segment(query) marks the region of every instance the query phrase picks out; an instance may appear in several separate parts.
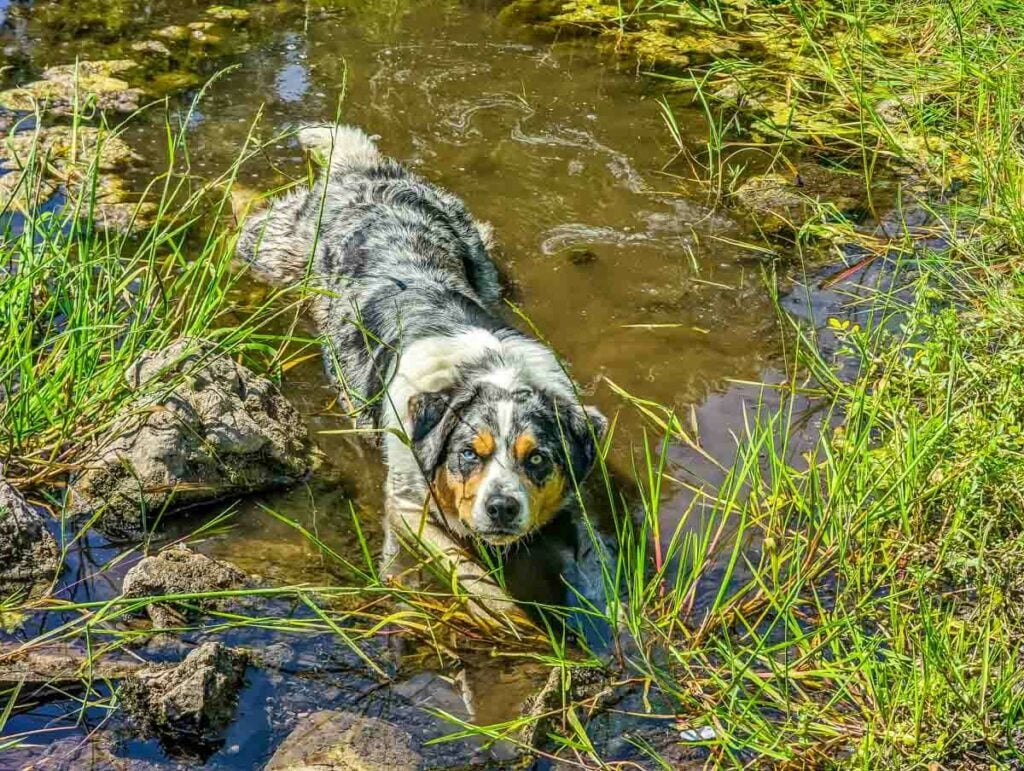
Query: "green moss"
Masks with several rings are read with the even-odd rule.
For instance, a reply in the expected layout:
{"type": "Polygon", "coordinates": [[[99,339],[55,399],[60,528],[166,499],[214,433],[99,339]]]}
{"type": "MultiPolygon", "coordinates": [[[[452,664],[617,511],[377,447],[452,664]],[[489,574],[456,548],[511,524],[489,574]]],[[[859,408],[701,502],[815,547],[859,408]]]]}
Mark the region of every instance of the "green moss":
{"type": "Polygon", "coordinates": [[[568,2],[563,5],[561,13],[553,17],[551,21],[558,24],[593,25],[602,27],[610,23],[616,22],[622,17],[622,11],[616,4],[601,2],[597,0],[577,0],[573,2],[568,2]]]}
{"type": "Polygon", "coordinates": [[[206,9],[205,14],[219,21],[238,23],[248,21],[250,17],[250,12],[244,9],[221,5],[216,5],[206,9]]]}

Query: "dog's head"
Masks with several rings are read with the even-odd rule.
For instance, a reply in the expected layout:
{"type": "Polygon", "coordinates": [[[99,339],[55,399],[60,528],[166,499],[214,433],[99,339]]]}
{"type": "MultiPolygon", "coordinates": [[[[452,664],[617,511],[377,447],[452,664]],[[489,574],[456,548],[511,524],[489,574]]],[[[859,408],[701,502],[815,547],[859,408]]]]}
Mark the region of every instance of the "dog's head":
{"type": "Polygon", "coordinates": [[[413,396],[409,404],[412,444],[423,470],[428,474],[435,498],[445,515],[459,520],[464,526],[492,545],[510,544],[547,523],[575,494],[574,482],[580,484],[595,462],[598,442],[607,428],[607,420],[593,407],[583,407],[532,387],[510,391],[486,383],[413,396]]]}

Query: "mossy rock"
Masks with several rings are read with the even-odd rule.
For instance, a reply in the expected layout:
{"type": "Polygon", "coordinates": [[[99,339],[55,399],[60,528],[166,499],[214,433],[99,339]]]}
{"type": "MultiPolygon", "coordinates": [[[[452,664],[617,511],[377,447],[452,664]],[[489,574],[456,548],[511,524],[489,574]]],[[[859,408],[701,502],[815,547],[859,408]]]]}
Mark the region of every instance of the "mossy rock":
{"type": "Polygon", "coordinates": [[[171,93],[183,90],[201,82],[201,78],[193,72],[182,70],[175,70],[154,75],[147,85],[150,91],[155,94],[171,93]]]}
{"type": "Polygon", "coordinates": [[[90,216],[98,227],[121,232],[131,232],[150,225],[156,212],[154,204],[133,202],[123,179],[114,172],[126,168],[136,157],[130,147],[119,137],[103,133],[92,127],[81,127],[76,131],[66,126],[54,126],[34,131],[19,132],[8,137],[0,146],[0,172],[8,171],[0,177],[0,206],[28,212],[45,202],[60,186],[64,186],[72,202],[82,201],[77,210],[83,216],[90,216]],[[33,163],[37,166],[35,173],[28,171],[33,163]]]}
{"type": "Polygon", "coordinates": [[[136,42],[131,45],[131,50],[142,54],[165,57],[169,57],[171,53],[170,49],[161,41],[150,39],[136,42]]]}
{"type": "Polygon", "coordinates": [[[816,164],[801,164],[793,175],[770,173],[750,178],[733,192],[734,199],[757,219],[760,226],[767,231],[797,230],[810,220],[820,215],[823,205],[841,212],[849,212],[863,205],[863,181],[857,176],[832,170],[816,164]]]}
{"type": "Polygon", "coordinates": [[[130,71],[138,67],[137,62],[129,59],[117,59],[113,60],[83,61],[74,64],[58,65],[46,68],[43,72],[43,78],[53,80],[74,77],[76,69],[80,77],[110,77],[130,71]]]}
{"type": "Polygon", "coordinates": [[[222,42],[222,37],[218,35],[212,34],[203,30],[196,29],[191,32],[191,39],[192,41],[201,45],[216,45],[222,42]]]}
{"type": "Polygon", "coordinates": [[[218,5],[208,8],[205,12],[206,15],[218,21],[237,23],[242,23],[248,21],[251,15],[248,10],[222,5],[218,5]]]}
{"type": "Polygon", "coordinates": [[[129,60],[107,60],[50,67],[43,71],[43,79],[0,92],[0,106],[10,110],[33,111],[38,104],[56,114],[70,114],[74,109],[76,98],[79,103],[93,100],[99,109],[129,112],[138,109],[142,91],[115,75],[137,67],[136,62],[129,60]]]}
{"type": "Polygon", "coordinates": [[[170,25],[154,32],[153,35],[162,39],[178,42],[183,42],[188,40],[190,36],[190,31],[187,27],[180,25],[170,25]]]}
{"type": "Polygon", "coordinates": [[[67,126],[51,126],[37,131],[23,131],[8,136],[0,145],[0,169],[19,169],[28,163],[34,146],[37,158],[43,158],[63,176],[70,172],[69,165],[85,170],[95,162],[99,171],[108,172],[125,168],[138,158],[127,143],[121,138],[92,127],[79,127],[76,131],[67,126]]]}

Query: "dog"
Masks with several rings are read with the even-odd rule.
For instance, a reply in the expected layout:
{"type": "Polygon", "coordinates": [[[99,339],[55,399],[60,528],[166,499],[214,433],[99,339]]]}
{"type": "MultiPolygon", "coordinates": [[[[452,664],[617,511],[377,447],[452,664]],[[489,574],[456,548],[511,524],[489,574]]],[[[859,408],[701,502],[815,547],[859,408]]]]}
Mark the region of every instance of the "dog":
{"type": "Polygon", "coordinates": [[[387,470],[385,498],[385,540],[381,568],[383,578],[395,578],[403,571],[403,546],[439,555],[474,600],[489,613],[507,613],[515,606],[485,568],[470,556],[473,539],[504,548],[538,532],[553,518],[577,506],[579,486],[595,463],[608,422],[596,408],[579,404],[576,387],[550,348],[499,319],[503,293],[491,254],[491,227],[474,219],[460,199],[380,154],[373,137],[352,126],[312,126],[298,131],[300,144],[322,157],[324,172],[311,187],[294,190],[244,220],[235,253],[265,279],[277,283],[306,282],[314,290],[313,315],[323,337],[325,368],[360,424],[382,437],[387,470]]]}

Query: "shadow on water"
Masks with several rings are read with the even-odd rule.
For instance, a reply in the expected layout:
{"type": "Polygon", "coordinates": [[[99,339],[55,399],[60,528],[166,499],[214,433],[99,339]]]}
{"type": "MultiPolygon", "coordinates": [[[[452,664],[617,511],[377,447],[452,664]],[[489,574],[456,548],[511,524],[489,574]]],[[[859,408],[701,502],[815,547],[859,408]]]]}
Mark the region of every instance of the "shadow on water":
{"type": "MultiPolygon", "coordinates": [[[[654,84],[618,70],[584,43],[543,41],[501,23],[490,3],[390,2],[281,3],[251,6],[251,21],[216,31],[219,41],[172,46],[165,60],[147,61],[144,76],[150,94],[171,94],[171,108],[183,113],[197,85],[224,67],[235,66],[213,84],[190,121],[192,168],[199,175],[231,164],[261,110],[260,132],[267,138],[305,121],[332,120],[344,87],[343,118],[381,136],[382,149],[462,196],[474,213],[494,226],[500,246],[496,254],[514,300],[568,363],[590,399],[609,415],[621,413],[611,467],[627,491],[632,453],[643,440],[642,423],[603,382],[689,415],[702,427],[700,455],[679,444],[668,447],[668,470],[691,486],[667,489],[660,504],[662,533],[701,524],[691,488],[720,483],[720,466],[731,461],[745,422],[765,394],[742,383],[778,377],[783,333],[759,260],[739,244],[753,238],[746,226],[705,204],[699,185],[664,173],[671,155],[654,84]]],[[[542,672],[496,660],[438,668],[415,651],[408,652],[397,684],[382,686],[356,657],[325,636],[301,636],[239,628],[218,638],[264,652],[268,667],[250,669],[238,716],[208,768],[257,767],[304,714],[340,707],[402,724],[424,742],[451,729],[420,709],[426,705],[479,724],[507,720],[517,713],[542,672]]],[[[295,520],[341,554],[359,553],[351,515],[358,514],[373,548],[378,548],[383,472],[377,450],[339,431],[349,425],[329,407],[334,397],[316,361],[309,361],[286,373],[282,390],[304,415],[337,475],[288,492],[236,503],[228,530],[213,532],[199,548],[273,584],[333,584],[351,578],[291,527],[266,512],[267,507],[295,520]]],[[[159,30],[196,21],[210,2],[84,2],[74,4],[0,2],[0,42],[11,66],[2,73],[4,88],[33,79],[44,67],[84,59],[136,57],[130,44],[160,38],[159,30]]],[[[123,727],[104,709],[73,700],[47,701],[11,718],[4,733],[47,729],[33,740],[51,745],[19,756],[25,762],[43,752],[53,767],[103,767],[111,756],[80,739],[99,726],[123,727]]],[[[559,575],[578,555],[579,541],[570,526],[512,555],[507,571],[517,593],[545,602],[565,600],[559,575]]],[[[119,594],[122,576],[142,552],[117,560],[125,548],[91,534],[70,553],[61,596],[78,601],[104,600],[119,594]]],[[[243,170],[239,185],[256,193],[305,175],[305,160],[296,142],[286,139],[243,170]]],[[[156,744],[125,737],[113,752],[139,768],[175,766],[156,744]]],[[[159,168],[164,155],[162,129],[155,120],[127,132],[133,150],[159,168]]],[[[423,746],[438,767],[487,754],[458,742],[423,746]]],[[[203,638],[198,632],[175,642],[152,642],[140,651],[146,658],[171,660],[203,638]]],[[[679,104],[675,111],[686,140],[698,147],[706,132],[700,113],[679,104]]],[[[71,619],[52,613],[26,622],[8,638],[23,641],[71,619]]],[[[195,517],[167,529],[165,538],[183,537],[201,521],[195,517]]],[[[275,606],[285,616],[309,611],[275,606]]],[[[259,293],[263,288],[247,283],[239,291],[259,293]]],[[[500,763],[501,748],[486,751],[500,763]]]]}

